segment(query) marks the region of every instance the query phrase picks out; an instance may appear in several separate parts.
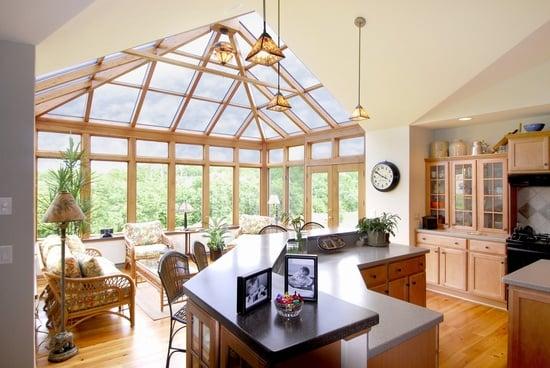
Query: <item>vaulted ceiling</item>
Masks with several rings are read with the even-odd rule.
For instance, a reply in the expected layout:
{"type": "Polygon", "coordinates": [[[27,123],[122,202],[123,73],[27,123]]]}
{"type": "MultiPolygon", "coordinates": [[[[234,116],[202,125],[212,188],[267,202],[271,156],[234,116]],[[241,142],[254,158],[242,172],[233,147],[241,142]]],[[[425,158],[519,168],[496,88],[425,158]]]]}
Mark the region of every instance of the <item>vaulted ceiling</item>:
{"type": "MultiPolygon", "coordinates": [[[[432,120],[428,113],[500,60],[507,53],[519,45],[550,20],[550,2],[543,0],[519,1],[515,0],[457,1],[452,0],[394,1],[372,1],[354,0],[343,2],[323,2],[308,0],[293,2],[282,0],[282,36],[285,42],[323,84],[350,111],[356,103],[356,52],[357,32],[352,20],[360,14],[368,19],[364,36],[363,105],[370,111],[371,119],[364,124],[367,128],[378,128],[428,122],[432,120]]],[[[261,8],[261,1],[225,1],[215,0],[206,2],[170,0],[152,2],[145,0],[97,0],[40,43],[37,48],[37,74],[41,74],[141,44],[192,29],[261,8]]],[[[268,23],[276,24],[276,1],[268,1],[268,23]]],[[[434,115],[433,119],[444,119],[453,114],[462,114],[449,108],[449,112],[434,115]]],[[[542,62],[538,71],[530,67],[533,73],[540,74],[543,68],[542,62]]],[[[511,101],[514,91],[510,90],[506,96],[511,101]]],[[[505,111],[507,106],[492,107],[505,111]]]]}

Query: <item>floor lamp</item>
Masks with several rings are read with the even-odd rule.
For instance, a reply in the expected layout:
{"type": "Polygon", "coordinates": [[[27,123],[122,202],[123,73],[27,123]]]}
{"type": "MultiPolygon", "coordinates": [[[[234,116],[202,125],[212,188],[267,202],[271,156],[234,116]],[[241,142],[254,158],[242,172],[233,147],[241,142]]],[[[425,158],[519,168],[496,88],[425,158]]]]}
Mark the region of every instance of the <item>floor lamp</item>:
{"type": "Polygon", "coordinates": [[[50,352],[47,360],[54,362],[60,362],[68,359],[77,354],[78,349],[74,343],[72,333],[65,330],[65,251],[66,229],[70,222],[85,220],[85,216],[81,209],[77,204],[73,196],[67,192],[59,192],[47,210],[43,218],[43,223],[57,223],[61,234],[61,277],[60,281],[61,297],[60,305],[61,315],[61,325],[50,345],[50,352]]]}

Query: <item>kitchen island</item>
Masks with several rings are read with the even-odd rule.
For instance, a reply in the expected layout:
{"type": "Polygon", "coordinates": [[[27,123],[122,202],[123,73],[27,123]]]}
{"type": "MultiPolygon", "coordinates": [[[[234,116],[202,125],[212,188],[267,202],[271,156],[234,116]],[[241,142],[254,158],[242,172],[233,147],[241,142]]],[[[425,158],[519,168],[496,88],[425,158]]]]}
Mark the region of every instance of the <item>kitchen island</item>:
{"type": "MultiPolygon", "coordinates": [[[[308,367],[317,362],[323,366],[365,367],[368,361],[370,366],[382,365],[391,366],[385,353],[392,352],[393,358],[410,359],[408,355],[422,356],[423,361],[417,366],[435,366],[437,358],[437,326],[442,320],[441,314],[367,289],[360,269],[385,264],[390,261],[422,256],[427,251],[420,248],[396,245],[385,248],[357,247],[346,240],[346,248],[329,253],[319,252],[319,299],[317,303],[306,303],[299,321],[287,322],[278,319],[273,303],[267,304],[243,316],[236,314],[236,277],[267,267],[277,267],[287,250],[286,244],[291,232],[258,236],[242,237],[235,248],[184,285],[189,298],[187,366],[195,366],[199,361],[205,366],[231,366],[243,361],[252,366],[303,366],[306,361],[308,367]],[[407,345],[415,345],[412,350],[407,345]]],[[[317,230],[308,237],[308,245],[318,237],[337,233],[345,235],[352,233],[333,230],[317,230]]],[[[273,273],[273,295],[283,292],[283,276],[273,273]]]]}

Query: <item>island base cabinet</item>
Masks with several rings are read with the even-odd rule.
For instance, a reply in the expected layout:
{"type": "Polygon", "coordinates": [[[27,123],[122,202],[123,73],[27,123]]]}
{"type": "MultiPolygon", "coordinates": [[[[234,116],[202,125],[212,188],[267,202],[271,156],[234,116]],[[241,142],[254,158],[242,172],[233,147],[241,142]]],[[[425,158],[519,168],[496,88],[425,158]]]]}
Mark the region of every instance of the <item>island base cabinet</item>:
{"type": "Polygon", "coordinates": [[[405,301],[408,301],[408,277],[403,277],[389,282],[388,285],[389,296],[405,301]]]}
{"type": "Polygon", "coordinates": [[[409,302],[417,305],[425,307],[426,305],[426,273],[422,272],[409,277],[409,287],[408,294],[409,292],[408,298],[409,302]]]}
{"type": "Polygon", "coordinates": [[[218,361],[219,323],[199,307],[188,299],[187,306],[187,342],[186,363],[187,367],[218,367],[218,361]]]}
{"type": "Polygon", "coordinates": [[[508,367],[550,367],[550,294],[522,288],[514,286],[510,286],[509,291],[508,359],[508,367]]]}

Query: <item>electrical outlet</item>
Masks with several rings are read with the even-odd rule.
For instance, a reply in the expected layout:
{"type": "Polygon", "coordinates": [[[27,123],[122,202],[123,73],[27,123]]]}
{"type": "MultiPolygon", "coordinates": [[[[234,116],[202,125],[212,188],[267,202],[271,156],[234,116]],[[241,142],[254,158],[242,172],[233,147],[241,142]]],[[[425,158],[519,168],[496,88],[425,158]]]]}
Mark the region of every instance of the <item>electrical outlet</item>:
{"type": "Polygon", "coordinates": [[[0,197],[0,215],[11,215],[12,213],[12,198],[10,197],[0,197]]]}
{"type": "Polygon", "coordinates": [[[0,264],[11,264],[13,261],[13,248],[10,244],[5,246],[0,246],[0,264]]]}

